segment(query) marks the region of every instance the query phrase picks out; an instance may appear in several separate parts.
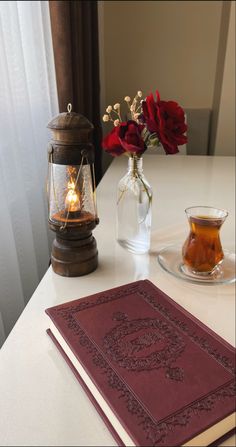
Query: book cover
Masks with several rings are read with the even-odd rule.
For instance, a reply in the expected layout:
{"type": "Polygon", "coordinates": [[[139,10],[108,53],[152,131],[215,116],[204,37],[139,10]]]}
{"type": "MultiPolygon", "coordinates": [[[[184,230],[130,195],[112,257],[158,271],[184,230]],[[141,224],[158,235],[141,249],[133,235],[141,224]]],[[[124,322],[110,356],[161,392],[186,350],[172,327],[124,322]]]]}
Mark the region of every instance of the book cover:
{"type": "Polygon", "coordinates": [[[112,432],[119,445],[158,446],[206,445],[223,435],[234,427],[235,397],[235,349],[181,307],[148,280],[143,280],[50,308],[45,310],[52,322],[49,333],[70,365],[74,368],[89,396],[112,432]],[[205,437],[203,442],[201,436],[204,432],[205,437]]]}

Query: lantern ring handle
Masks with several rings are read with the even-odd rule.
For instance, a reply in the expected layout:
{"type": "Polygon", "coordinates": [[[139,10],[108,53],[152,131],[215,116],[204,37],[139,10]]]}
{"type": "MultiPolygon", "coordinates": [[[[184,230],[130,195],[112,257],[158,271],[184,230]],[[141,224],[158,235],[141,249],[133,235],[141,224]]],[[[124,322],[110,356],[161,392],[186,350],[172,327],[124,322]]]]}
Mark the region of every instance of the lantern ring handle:
{"type": "Polygon", "coordinates": [[[68,103],[67,108],[68,113],[71,113],[72,109],[72,104],[70,103],[68,103]]]}
{"type": "Polygon", "coordinates": [[[82,157],[87,158],[89,153],[88,149],[83,149],[81,152],[82,157]]]}

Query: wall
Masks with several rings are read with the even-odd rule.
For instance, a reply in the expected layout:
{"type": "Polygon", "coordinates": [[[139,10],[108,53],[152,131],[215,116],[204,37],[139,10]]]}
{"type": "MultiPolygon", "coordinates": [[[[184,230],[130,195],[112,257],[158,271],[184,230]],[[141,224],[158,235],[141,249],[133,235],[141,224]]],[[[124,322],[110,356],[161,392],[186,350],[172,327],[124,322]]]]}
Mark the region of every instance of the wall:
{"type": "Polygon", "coordinates": [[[121,101],[125,95],[133,96],[139,88],[146,94],[158,88],[163,99],[176,99],[183,107],[196,108],[211,108],[213,96],[222,5],[221,1],[108,1],[104,1],[104,48],[105,94],[106,104],[121,101]]]}
{"type": "Polygon", "coordinates": [[[215,151],[215,155],[235,155],[235,2],[231,2],[230,17],[226,51],[222,86],[220,100],[217,131],[216,134],[215,151]]]}

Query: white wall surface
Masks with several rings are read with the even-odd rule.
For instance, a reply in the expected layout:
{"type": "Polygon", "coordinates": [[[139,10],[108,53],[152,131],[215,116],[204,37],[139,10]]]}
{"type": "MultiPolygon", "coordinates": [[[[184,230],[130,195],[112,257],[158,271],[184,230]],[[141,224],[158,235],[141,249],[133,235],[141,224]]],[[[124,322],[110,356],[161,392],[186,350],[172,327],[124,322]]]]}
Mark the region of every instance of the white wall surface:
{"type": "Polygon", "coordinates": [[[121,101],[125,95],[133,96],[140,89],[146,94],[158,88],[163,99],[176,99],[183,107],[196,108],[208,108],[212,105],[222,6],[222,1],[104,1],[104,54],[105,92],[106,104],[121,101]]]}
{"type": "Polygon", "coordinates": [[[235,2],[232,0],[231,5],[229,27],[225,60],[223,79],[222,86],[217,131],[216,136],[215,155],[235,155],[235,2]]]}

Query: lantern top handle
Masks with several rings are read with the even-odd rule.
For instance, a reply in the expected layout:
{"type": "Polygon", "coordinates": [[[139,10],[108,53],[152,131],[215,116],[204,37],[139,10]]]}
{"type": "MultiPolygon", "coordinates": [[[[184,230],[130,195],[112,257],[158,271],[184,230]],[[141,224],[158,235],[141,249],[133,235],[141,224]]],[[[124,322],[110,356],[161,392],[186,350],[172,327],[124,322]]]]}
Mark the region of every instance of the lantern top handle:
{"type": "Polygon", "coordinates": [[[60,113],[60,114],[56,116],[49,122],[47,127],[52,130],[56,129],[61,131],[65,130],[69,131],[77,131],[75,130],[81,131],[86,129],[88,131],[92,131],[94,127],[92,123],[84,116],[78,113],[72,112],[72,104],[68,102],[67,108],[67,112],[60,113]]]}

